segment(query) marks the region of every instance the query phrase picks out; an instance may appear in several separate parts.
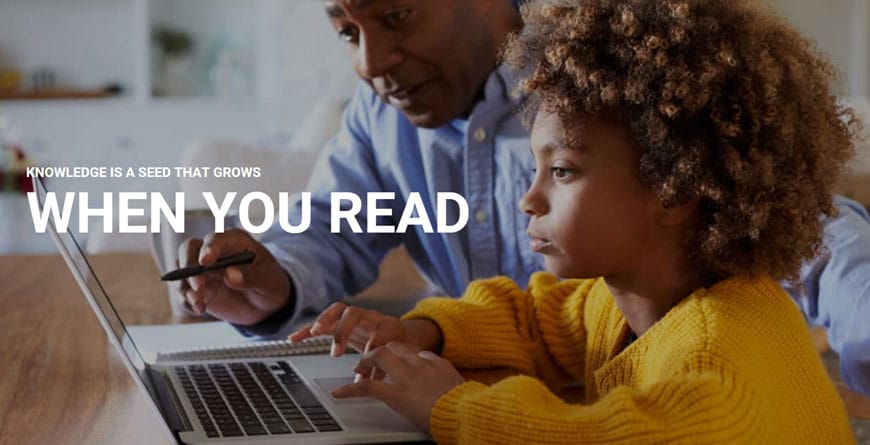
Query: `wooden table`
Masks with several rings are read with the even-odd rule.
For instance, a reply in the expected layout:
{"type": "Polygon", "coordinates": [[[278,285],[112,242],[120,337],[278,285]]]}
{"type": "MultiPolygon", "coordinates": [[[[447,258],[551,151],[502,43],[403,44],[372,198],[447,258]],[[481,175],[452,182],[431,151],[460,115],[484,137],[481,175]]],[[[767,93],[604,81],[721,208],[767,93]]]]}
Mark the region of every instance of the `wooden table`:
{"type": "MultiPolygon", "coordinates": [[[[149,409],[143,395],[139,393],[62,260],[59,256],[0,256],[0,340],[0,444],[109,443],[165,443],[167,439],[158,434],[159,420],[149,409]]],[[[173,321],[162,284],[157,280],[158,273],[147,253],[97,255],[92,257],[94,268],[127,324],[159,324],[173,321]]],[[[851,416],[870,418],[870,400],[840,387],[851,416]]]]}
{"type": "MultiPolygon", "coordinates": [[[[159,419],[150,412],[144,396],[140,394],[60,256],[2,256],[0,260],[0,374],[0,444],[112,443],[170,443],[165,437],[154,434],[159,430],[159,419]]],[[[170,318],[169,305],[149,256],[141,254],[112,254],[94,257],[94,266],[100,277],[113,277],[103,284],[110,295],[117,297],[122,315],[129,324],[167,323],[170,318]]]]}

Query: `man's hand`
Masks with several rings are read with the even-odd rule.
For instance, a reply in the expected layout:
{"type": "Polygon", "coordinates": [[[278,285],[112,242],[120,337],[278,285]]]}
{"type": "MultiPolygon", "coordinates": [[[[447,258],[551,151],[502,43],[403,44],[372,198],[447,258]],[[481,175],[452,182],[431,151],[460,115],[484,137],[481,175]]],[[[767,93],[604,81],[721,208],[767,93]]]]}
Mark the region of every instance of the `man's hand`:
{"type": "Polygon", "coordinates": [[[193,311],[197,313],[205,313],[234,324],[251,325],[263,320],[284,306],[290,297],[291,285],[289,278],[270,252],[243,230],[235,229],[222,233],[213,233],[202,239],[188,239],[179,247],[178,262],[181,266],[202,265],[212,265],[218,258],[247,251],[255,253],[256,259],[249,265],[233,266],[189,278],[180,282],[180,293],[193,311]]]}
{"type": "Polygon", "coordinates": [[[361,397],[372,397],[380,400],[407,418],[426,434],[430,431],[430,415],[438,399],[455,387],[464,383],[464,379],[450,362],[429,351],[418,352],[401,343],[389,342],[384,347],[379,347],[364,355],[355,369],[358,375],[371,375],[374,370],[381,370],[391,378],[388,383],[380,379],[363,379],[351,384],[336,388],[331,392],[335,398],[361,397]]]}
{"type": "Polygon", "coordinates": [[[428,350],[440,350],[441,338],[440,330],[435,323],[428,320],[403,320],[383,314],[377,311],[348,306],[342,303],[334,303],[320,314],[314,322],[301,328],[289,336],[290,340],[296,342],[318,335],[333,335],[332,356],[337,357],[343,354],[348,345],[362,354],[391,341],[401,342],[415,351],[428,350]]]}

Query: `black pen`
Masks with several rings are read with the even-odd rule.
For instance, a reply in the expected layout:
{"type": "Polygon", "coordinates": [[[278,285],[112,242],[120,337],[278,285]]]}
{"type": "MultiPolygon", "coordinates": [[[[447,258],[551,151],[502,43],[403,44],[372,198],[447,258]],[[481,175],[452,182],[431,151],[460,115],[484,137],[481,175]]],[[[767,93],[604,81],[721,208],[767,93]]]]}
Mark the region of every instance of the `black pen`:
{"type": "Polygon", "coordinates": [[[252,252],[243,252],[243,253],[222,257],[217,260],[211,265],[196,265],[182,268],[171,271],[165,274],[161,277],[161,281],[175,281],[184,279],[207,272],[235,265],[243,265],[252,263],[256,255],[252,252]]]}

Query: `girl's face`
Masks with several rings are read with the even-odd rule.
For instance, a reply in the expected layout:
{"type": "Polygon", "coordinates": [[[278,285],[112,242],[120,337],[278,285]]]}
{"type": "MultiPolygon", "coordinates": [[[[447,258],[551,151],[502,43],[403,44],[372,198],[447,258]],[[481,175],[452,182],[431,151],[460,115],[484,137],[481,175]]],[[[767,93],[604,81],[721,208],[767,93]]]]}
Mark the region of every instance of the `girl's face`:
{"type": "Polygon", "coordinates": [[[537,168],[533,184],[520,202],[520,209],[531,216],[528,231],[532,249],[544,255],[547,270],[561,277],[570,278],[589,278],[631,274],[644,263],[644,256],[657,234],[655,212],[662,206],[655,195],[642,187],[637,178],[638,155],[627,128],[600,119],[566,128],[560,117],[542,107],[536,116],[531,135],[531,145],[537,168]],[[574,137],[569,147],[564,136],[570,133],[574,137]]]}

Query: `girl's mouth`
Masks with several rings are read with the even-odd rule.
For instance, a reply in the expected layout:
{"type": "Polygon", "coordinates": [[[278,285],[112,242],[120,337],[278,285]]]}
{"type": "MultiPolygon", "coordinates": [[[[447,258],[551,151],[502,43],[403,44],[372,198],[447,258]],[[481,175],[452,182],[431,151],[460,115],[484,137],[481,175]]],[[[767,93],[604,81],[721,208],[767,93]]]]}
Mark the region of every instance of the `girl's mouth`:
{"type": "Polygon", "coordinates": [[[530,235],[530,247],[534,252],[541,253],[545,253],[552,248],[552,243],[548,240],[530,235]]]}

